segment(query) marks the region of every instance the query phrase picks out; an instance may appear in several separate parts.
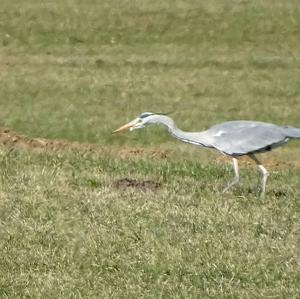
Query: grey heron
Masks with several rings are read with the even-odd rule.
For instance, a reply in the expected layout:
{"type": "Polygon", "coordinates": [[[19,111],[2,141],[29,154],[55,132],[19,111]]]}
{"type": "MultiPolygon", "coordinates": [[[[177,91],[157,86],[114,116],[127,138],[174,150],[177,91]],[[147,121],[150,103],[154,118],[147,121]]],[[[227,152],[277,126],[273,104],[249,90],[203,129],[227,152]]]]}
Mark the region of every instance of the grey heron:
{"type": "Polygon", "coordinates": [[[139,129],[151,124],[160,124],[164,125],[172,136],[184,142],[208,148],[212,148],[217,150],[223,154],[232,158],[234,174],[234,178],[222,192],[225,192],[235,185],[239,184],[239,175],[238,158],[245,155],[249,156],[256,164],[261,176],[260,184],[258,190],[259,195],[264,196],[265,192],[267,179],[269,174],[267,170],[255,156],[258,153],[266,152],[271,150],[286,143],[291,139],[300,139],[300,129],[293,127],[286,126],[284,127],[269,123],[254,121],[230,121],[215,125],[204,131],[198,132],[188,132],[180,130],[175,124],[172,118],[164,114],[148,112],[144,112],[135,119],[115,130],[114,133],[129,130],[139,129]]]}

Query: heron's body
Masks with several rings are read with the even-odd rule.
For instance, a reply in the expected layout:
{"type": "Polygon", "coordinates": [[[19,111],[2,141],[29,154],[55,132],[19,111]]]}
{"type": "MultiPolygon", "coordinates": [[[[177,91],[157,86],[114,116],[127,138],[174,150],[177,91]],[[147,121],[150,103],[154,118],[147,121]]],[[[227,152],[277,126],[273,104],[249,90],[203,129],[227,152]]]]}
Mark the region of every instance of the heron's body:
{"type": "Polygon", "coordinates": [[[178,129],[173,120],[169,116],[147,112],[141,114],[138,118],[115,131],[117,132],[128,128],[132,129],[141,128],[148,124],[160,124],[164,125],[172,136],[184,142],[209,148],[213,148],[224,154],[232,157],[235,176],[234,180],[223,190],[226,191],[231,187],[239,182],[239,175],[237,157],[247,155],[255,161],[262,175],[260,192],[264,195],[268,173],[255,156],[255,154],[269,151],[288,142],[291,139],[300,139],[300,129],[292,127],[283,127],[268,123],[252,121],[232,121],[226,122],[213,126],[207,130],[199,132],[188,132],[178,129]]]}
{"type": "Polygon", "coordinates": [[[176,138],[188,143],[205,146],[206,147],[214,148],[223,153],[230,156],[239,156],[264,152],[269,151],[287,142],[293,138],[300,138],[300,129],[289,127],[282,127],[264,122],[244,121],[229,121],[214,126],[205,131],[199,132],[185,132],[180,130],[175,127],[171,128],[170,133],[176,138]]]}

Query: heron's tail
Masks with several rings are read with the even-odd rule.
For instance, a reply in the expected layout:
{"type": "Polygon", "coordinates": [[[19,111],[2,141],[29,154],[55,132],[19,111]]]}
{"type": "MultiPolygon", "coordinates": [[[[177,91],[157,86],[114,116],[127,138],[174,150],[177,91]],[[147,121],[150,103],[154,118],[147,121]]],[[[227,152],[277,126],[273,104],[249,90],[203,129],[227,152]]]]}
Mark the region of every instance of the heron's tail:
{"type": "Polygon", "coordinates": [[[292,138],[300,138],[300,129],[292,127],[286,127],[285,126],[284,131],[287,137],[292,138]]]}

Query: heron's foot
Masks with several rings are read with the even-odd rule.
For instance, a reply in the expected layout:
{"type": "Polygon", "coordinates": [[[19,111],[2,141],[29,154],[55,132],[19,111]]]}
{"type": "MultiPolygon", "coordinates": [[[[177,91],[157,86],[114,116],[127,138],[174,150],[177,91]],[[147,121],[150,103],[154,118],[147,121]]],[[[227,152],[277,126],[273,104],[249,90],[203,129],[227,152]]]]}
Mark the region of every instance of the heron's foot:
{"type": "Polygon", "coordinates": [[[259,182],[257,187],[256,190],[256,197],[261,198],[259,199],[263,199],[265,196],[265,186],[263,186],[262,187],[261,182],[259,182]]]}
{"type": "Polygon", "coordinates": [[[257,192],[257,197],[262,198],[264,198],[265,195],[266,185],[269,174],[267,170],[265,168],[255,156],[254,154],[250,154],[249,157],[256,162],[257,168],[260,173],[260,179],[258,183],[257,192]]]}
{"type": "Polygon", "coordinates": [[[227,187],[223,189],[222,193],[226,193],[228,190],[237,185],[239,185],[239,178],[235,178],[231,183],[229,183],[227,187]]]}
{"type": "Polygon", "coordinates": [[[265,192],[264,192],[260,190],[258,190],[257,195],[258,198],[263,199],[264,199],[265,195],[265,192]]]}
{"type": "Polygon", "coordinates": [[[256,192],[256,196],[261,199],[263,199],[265,197],[266,189],[266,185],[267,179],[269,175],[268,172],[264,172],[261,177],[261,178],[258,182],[256,192]]]}

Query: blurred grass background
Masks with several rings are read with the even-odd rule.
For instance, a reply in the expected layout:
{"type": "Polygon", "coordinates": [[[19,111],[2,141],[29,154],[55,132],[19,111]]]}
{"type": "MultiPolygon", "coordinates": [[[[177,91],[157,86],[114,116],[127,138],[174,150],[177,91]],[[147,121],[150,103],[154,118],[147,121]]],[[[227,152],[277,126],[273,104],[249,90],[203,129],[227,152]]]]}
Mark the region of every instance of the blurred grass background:
{"type": "Polygon", "coordinates": [[[64,1],[60,3],[53,1],[27,1],[20,5],[19,1],[4,1],[0,11],[1,49],[0,54],[2,87],[0,91],[0,103],[6,107],[0,111],[1,125],[32,136],[67,139],[104,144],[158,144],[168,139],[167,135],[154,129],[135,133],[138,138],[131,136],[116,138],[109,135],[113,129],[144,111],[174,111],[173,115],[179,127],[189,130],[201,130],[221,121],[236,119],[252,119],[299,126],[300,90],[300,59],[299,54],[300,8],[296,1],[164,1],[77,1],[64,1]]]}

